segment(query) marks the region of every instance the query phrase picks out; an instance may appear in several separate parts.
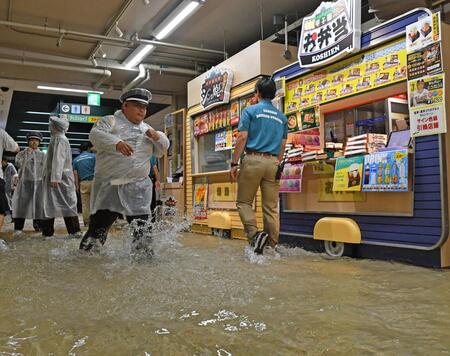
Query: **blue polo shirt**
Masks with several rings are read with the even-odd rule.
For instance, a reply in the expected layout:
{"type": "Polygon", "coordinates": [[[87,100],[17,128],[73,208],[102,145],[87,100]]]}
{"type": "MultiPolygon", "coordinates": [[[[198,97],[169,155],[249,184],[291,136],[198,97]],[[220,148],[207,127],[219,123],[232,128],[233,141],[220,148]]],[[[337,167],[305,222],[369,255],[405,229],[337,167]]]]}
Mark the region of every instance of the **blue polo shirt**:
{"type": "Polygon", "coordinates": [[[93,153],[84,151],[73,160],[73,169],[77,171],[80,181],[91,180],[93,179],[94,175],[96,159],[96,155],[93,153]]]}
{"type": "Polygon", "coordinates": [[[286,116],[272,105],[271,101],[263,99],[258,104],[247,107],[241,115],[238,127],[238,131],[248,131],[248,137],[246,145],[247,150],[274,154],[275,155],[279,154],[282,140],[287,138],[288,129],[286,116]]]}

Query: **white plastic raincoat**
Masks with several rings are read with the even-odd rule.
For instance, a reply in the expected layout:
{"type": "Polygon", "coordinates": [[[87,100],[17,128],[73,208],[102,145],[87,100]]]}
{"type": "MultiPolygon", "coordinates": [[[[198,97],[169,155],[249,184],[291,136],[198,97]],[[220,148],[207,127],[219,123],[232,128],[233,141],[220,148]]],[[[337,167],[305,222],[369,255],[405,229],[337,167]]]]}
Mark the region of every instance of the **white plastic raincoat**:
{"type": "Polygon", "coordinates": [[[15,193],[14,191],[12,209],[14,218],[35,219],[39,219],[43,218],[43,191],[42,187],[43,171],[45,160],[45,153],[38,149],[33,150],[28,148],[16,154],[16,164],[19,168],[19,180],[15,193]]]}
{"type": "Polygon", "coordinates": [[[15,167],[12,163],[8,163],[6,167],[3,171],[4,175],[5,185],[5,192],[10,210],[12,211],[12,200],[15,181],[16,177],[18,177],[17,171],[15,167]]]}
{"type": "Polygon", "coordinates": [[[68,217],[77,216],[77,203],[76,190],[72,168],[72,158],[70,145],[65,133],[68,129],[70,123],[65,119],[52,116],[49,121],[49,128],[51,133],[51,137],[48,149],[47,156],[44,168],[43,190],[44,196],[43,205],[45,218],[68,217]],[[54,188],[50,186],[50,182],[58,182],[58,187],[54,188]]]}
{"type": "Polygon", "coordinates": [[[90,139],[97,151],[97,158],[94,179],[91,194],[91,214],[104,209],[124,214],[126,216],[149,215],[152,195],[152,183],[148,175],[150,168],[150,157],[154,155],[160,158],[169,146],[169,141],[165,134],[159,131],[159,138],[157,142],[149,138],[146,134],[150,126],[143,122],[136,124],[129,121],[119,109],[113,116],[105,116],[94,126],[90,133],[90,139]],[[125,156],[116,151],[116,146],[121,140],[132,146],[134,153],[130,156],[125,156]]]}

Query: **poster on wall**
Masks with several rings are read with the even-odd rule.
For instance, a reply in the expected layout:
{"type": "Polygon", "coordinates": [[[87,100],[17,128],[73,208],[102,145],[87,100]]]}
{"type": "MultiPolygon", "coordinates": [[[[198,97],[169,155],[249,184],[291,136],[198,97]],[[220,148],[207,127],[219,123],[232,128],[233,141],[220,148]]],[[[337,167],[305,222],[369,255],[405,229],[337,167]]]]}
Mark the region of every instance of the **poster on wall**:
{"type": "Polygon", "coordinates": [[[407,72],[408,80],[412,80],[421,77],[438,73],[442,72],[443,68],[442,64],[441,43],[437,42],[429,45],[422,49],[415,52],[409,53],[407,56],[407,72]]]}
{"type": "Polygon", "coordinates": [[[257,98],[253,95],[252,96],[243,98],[240,99],[239,103],[240,115],[238,116],[241,116],[243,111],[249,106],[253,105],[258,103],[258,102],[257,98]]]}
{"type": "Polygon", "coordinates": [[[201,86],[201,91],[200,95],[201,99],[200,104],[204,109],[208,109],[218,105],[225,104],[229,102],[231,89],[233,80],[233,71],[229,69],[217,68],[213,68],[205,74],[205,77],[201,86]]]}
{"type": "Polygon", "coordinates": [[[311,16],[305,16],[302,23],[301,38],[298,54],[299,63],[301,67],[312,67],[325,64],[351,52],[358,51],[360,47],[361,27],[361,1],[339,0],[334,2],[329,1],[321,3],[311,16]]]}
{"type": "Polygon", "coordinates": [[[445,79],[444,74],[433,75],[414,80],[408,82],[408,90],[411,136],[414,137],[437,134],[447,132],[445,110],[445,89],[444,85],[445,79]]]}
{"type": "Polygon", "coordinates": [[[304,165],[300,163],[294,163],[292,164],[285,164],[280,180],[280,192],[285,193],[295,193],[301,192],[302,179],[303,169],[304,165]]]}
{"type": "Polygon", "coordinates": [[[207,219],[207,202],[208,188],[208,184],[195,184],[194,187],[194,198],[193,215],[194,219],[199,220],[203,220],[207,219]]]}
{"type": "Polygon", "coordinates": [[[354,56],[323,68],[306,74],[300,78],[296,78],[286,82],[285,112],[290,113],[352,95],[381,87],[405,80],[407,75],[406,44],[403,38],[390,43],[354,56]]]}
{"type": "Polygon", "coordinates": [[[301,124],[301,129],[303,130],[311,128],[318,127],[320,124],[320,118],[319,109],[318,105],[313,107],[304,109],[300,112],[301,124]]]}
{"type": "Polygon", "coordinates": [[[319,150],[321,146],[320,137],[320,131],[318,127],[310,129],[293,133],[289,133],[288,136],[287,143],[291,143],[295,148],[303,147],[307,151],[319,150]]]}
{"type": "Polygon", "coordinates": [[[221,130],[223,131],[216,132],[215,135],[215,152],[221,151],[228,150],[232,149],[232,130],[221,130]]]}
{"type": "Polygon", "coordinates": [[[231,101],[230,110],[230,125],[234,126],[238,124],[239,122],[240,117],[239,106],[239,101],[237,100],[232,102],[231,101]]]}
{"type": "Polygon", "coordinates": [[[364,160],[364,156],[357,156],[348,158],[346,157],[341,157],[337,158],[336,163],[333,185],[333,191],[360,191],[362,183],[362,173],[364,160]]]}
{"type": "Polygon", "coordinates": [[[408,52],[412,52],[420,49],[432,43],[437,42],[441,40],[440,15],[440,11],[431,15],[421,18],[416,22],[406,27],[406,43],[408,52]]]}
{"type": "Polygon", "coordinates": [[[408,149],[398,150],[379,152],[374,153],[365,156],[364,161],[363,186],[361,191],[370,192],[404,192],[408,191],[408,149]]]}
{"type": "Polygon", "coordinates": [[[291,132],[295,132],[299,131],[300,127],[299,123],[301,123],[300,112],[296,112],[288,115],[287,118],[288,131],[291,132]]]}
{"type": "Polygon", "coordinates": [[[206,133],[209,132],[209,117],[207,113],[196,117],[194,120],[194,136],[198,136],[206,133]]]}

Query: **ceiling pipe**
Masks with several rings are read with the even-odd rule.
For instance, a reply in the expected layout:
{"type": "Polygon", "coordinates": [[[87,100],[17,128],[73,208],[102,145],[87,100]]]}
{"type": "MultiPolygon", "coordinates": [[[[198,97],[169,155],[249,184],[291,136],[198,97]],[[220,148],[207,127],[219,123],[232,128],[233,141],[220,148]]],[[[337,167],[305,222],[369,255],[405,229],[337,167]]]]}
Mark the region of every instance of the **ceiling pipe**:
{"type": "MultiPolygon", "coordinates": [[[[0,47],[0,53],[3,55],[19,57],[21,60],[34,59],[55,62],[61,62],[67,64],[72,64],[80,66],[92,67],[92,61],[90,60],[73,58],[28,51],[12,49],[4,47],[0,47]]],[[[200,72],[192,69],[154,64],[144,64],[144,67],[152,70],[196,76],[200,74],[200,72]]],[[[130,71],[134,72],[139,71],[139,67],[128,68],[117,62],[117,64],[111,60],[103,60],[100,58],[96,59],[99,67],[107,67],[108,69],[112,69],[130,71]]]]}
{"type": "Polygon", "coordinates": [[[107,80],[111,75],[111,71],[106,69],[92,68],[79,67],[62,65],[45,63],[23,60],[0,58],[0,63],[12,64],[44,68],[62,70],[76,72],[86,73],[93,74],[102,75],[102,77],[95,85],[100,82],[100,84],[107,80]]]}
{"type": "Polygon", "coordinates": [[[11,27],[15,27],[31,29],[39,31],[57,33],[60,35],[89,38],[94,40],[103,41],[112,45],[116,43],[132,45],[138,44],[159,46],[178,49],[201,52],[211,54],[222,56],[226,56],[228,54],[222,51],[176,44],[154,40],[150,40],[135,38],[133,40],[129,39],[110,37],[82,32],[75,31],[59,28],[35,25],[28,24],[10,21],[4,21],[0,21],[0,25],[11,27]]]}
{"type": "Polygon", "coordinates": [[[147,68],[146,70],[146,74],[144,79],[137,85],[140,87],[142,87],[146,82],[150,80],[151,76],[150,69],[147,68]]]}
{"type": "Polygon", "coordinates": [[[137,76],[122,89],[123,91],[124,92],[125,92],[130,89],[137,85],[139,83],[145,78],[146,70],[144,66],[145,65],[140,64],[139,67],[139,72],[137,76]]]}
{"type": "Polygon", "coordinates": [[[192,69],[183,68],[167,66],[162,65],[148,64],[144,64],[144,67],[151,70],[162,72],[174,73],[187,75],[190,76],[197,76],[201,73],[199,71],[192,69]]]}

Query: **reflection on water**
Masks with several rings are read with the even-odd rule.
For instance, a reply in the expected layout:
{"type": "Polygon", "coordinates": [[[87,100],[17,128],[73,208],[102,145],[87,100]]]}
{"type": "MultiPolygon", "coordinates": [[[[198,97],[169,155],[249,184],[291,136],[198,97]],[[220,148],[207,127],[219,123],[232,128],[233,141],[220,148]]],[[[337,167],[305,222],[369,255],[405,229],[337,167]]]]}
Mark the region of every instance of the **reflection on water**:
{"type": "Polygon", "coordinates": [[[19,238],[5,238],[8,248],[0,243],[0,355],[92,355],[100,354],[123,355],[275,355],[322,354],[447,354],[450,347],[450,275],[448,271],[437,271],[393,263],[345,259],[336,261],[298,249],[282,248],[262,256],[255,256],[242,242],[184,233],[178,238],[174,232],[184,228],[179,220],[170,226],[153,227],[154,259],[141,261],[130,258],[128,229],[114,231],[99,255],[78,252],[79,241],[66,239],[60,229],[60,237],[45,240],[33,232],[19,238]]]}

